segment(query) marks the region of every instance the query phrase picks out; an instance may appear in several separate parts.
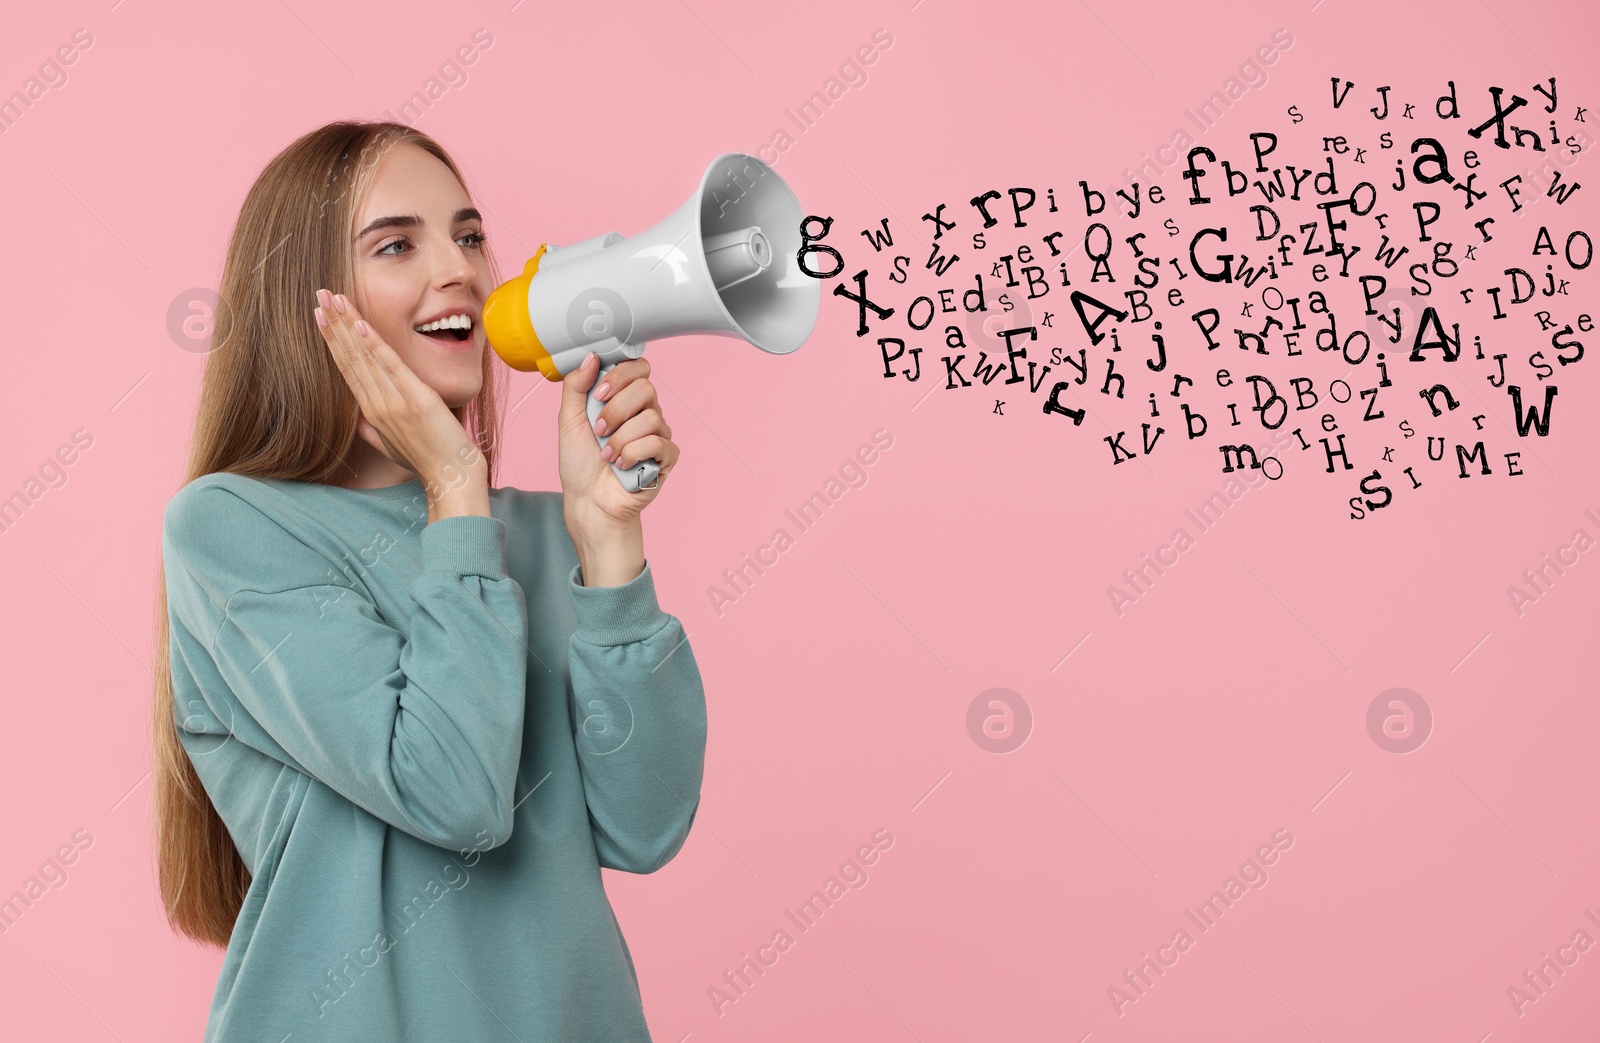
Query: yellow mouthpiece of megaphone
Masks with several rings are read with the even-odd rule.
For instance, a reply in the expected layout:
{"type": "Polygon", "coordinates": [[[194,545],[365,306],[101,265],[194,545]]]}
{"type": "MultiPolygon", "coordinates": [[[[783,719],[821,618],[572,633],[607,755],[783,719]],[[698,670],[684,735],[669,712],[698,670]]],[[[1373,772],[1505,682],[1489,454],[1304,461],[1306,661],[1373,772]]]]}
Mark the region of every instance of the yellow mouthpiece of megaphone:
{"type": "Polygon", "coordinates": [[[496,353],[510,366],[520,371],[539,370],[548,380],[559,381],[563,378],[548,352],[539,340],[528,310],[529,285],[549,244],[542,244],[532,258],[526,262],[523,273],[497,287],[486,300],[483,315],[485,334],[496,353]]]}

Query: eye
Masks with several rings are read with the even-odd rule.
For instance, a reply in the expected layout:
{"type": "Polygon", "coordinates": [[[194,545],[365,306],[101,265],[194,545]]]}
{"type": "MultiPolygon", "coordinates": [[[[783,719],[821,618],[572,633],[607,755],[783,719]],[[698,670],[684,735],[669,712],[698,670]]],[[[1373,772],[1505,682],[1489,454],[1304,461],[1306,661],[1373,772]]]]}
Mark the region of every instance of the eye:
{"type": "MultiPolygon", "coordinates": [[[[474,249],[480,249],[488,236],[480,230],[475,232],[465,233],[457,239],[457,243],[467,239],[465,245],[474,249]]],[[[399,252],[390,252],[391,247],[404,245],[409,246],[409,240],[403,236],[401,236],[387,242],[375,250],[376,255],[399,256],[399,252]]]]}

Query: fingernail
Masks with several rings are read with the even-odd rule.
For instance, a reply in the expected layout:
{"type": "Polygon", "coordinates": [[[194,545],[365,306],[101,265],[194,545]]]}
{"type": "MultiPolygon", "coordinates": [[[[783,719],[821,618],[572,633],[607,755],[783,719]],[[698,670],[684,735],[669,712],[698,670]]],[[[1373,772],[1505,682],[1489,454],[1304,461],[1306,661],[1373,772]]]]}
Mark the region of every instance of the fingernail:
{"type": "Polygon", "coordinates": [[[601,454],[601,459],[606,462],[610,462],[615,454],[614,448],[608,444],[604,448],[601,454]]]}
{"type": "Polygon", "coordinates": [[[360,335],[364,337],[368,336],[369,329],[364,320],[357,320],[356,327],[360,335]]]}
{"type": "Polygon", "coordinates": [[[320,326],[325,328],[329,326],[329,322],[322,309],[319,307],[314,309],[315,317],[317,322],[320,326]]]}
{"type": "Polygon", "coordinates": [[[585,361],[585,365],[590,361],[597,361],[598,357],[597,353],[592,352],[588,354],[588,355],[585,361]]]}
{"type": "Polygon", "coordinates": [[[334,295],[334,305],[338,312],[342,314],[346,312],[346,301],[343,295],[334,295]]]}
{"type": "Polygon", "coordinates": [[[594,428],[594,433],[598,436],[605,436],[607,428],[607,421],[602,417],[596,421],[594,428]]]}
{"type": "Polygon", "coordinates": [[[604,399],[610,390],[609,382],[604,382],[596,389],[595,396],[598,399],[604,399]]]}

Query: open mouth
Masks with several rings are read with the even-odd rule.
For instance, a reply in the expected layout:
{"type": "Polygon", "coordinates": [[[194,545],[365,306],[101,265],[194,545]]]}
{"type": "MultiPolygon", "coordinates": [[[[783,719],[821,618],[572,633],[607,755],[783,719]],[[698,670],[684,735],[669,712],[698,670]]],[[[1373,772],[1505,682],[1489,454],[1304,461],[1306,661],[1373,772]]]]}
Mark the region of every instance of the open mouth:
{"type": "Polygon", "coordinates": [[[414,327],[415,332],[441,343],[454,344],[464,343],[472,338],[473,322],[469,315],[460,314],[414,327]]]}

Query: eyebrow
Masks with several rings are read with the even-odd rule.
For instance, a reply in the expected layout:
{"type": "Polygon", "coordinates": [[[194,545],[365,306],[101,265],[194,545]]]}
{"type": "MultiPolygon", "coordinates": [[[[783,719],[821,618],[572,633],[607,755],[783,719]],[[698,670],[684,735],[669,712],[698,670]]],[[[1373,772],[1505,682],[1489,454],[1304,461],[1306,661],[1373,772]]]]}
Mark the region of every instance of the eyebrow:
{"type": "MultiPolygon", "coordinates": [[[[423,218],[416,215],[393,215],[377,218],[368,225],[354,238],[356,242],[373,232],[388,228],[410,228],[424,224],[423,218]]],[[[483,215],[475,208],[467,207],[454,212],[451,223],[455,224],[474,219],[481,220],[483,215]]]]}

